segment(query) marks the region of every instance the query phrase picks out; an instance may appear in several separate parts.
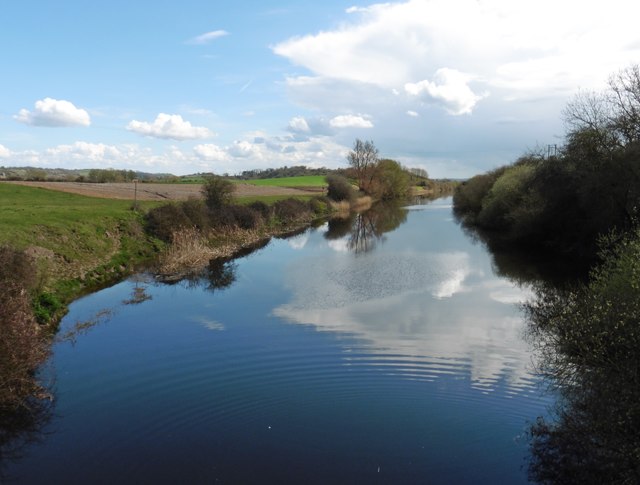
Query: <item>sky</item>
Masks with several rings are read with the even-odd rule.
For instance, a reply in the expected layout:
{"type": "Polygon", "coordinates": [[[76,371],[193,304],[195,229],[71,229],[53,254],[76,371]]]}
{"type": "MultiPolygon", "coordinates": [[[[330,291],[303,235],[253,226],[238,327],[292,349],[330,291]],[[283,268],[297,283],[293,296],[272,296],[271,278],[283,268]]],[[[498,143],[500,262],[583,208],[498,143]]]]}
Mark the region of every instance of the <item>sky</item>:
{"type": "Polygon", "coordinates": [[[35,166],[49,168],[114,168],[181,175],[202,172],[237,174],[246,170],[298,165],[335,168],[347,166],[346,156],[356,139],[372,140],[382,156],[427,170],[431,177],[464,178],[510,162],[526,151],[563,142],[562,108],[580,91],[604,91],[609,75],[640,61],[640,3],[636,0],[583,1],[563,0],[412,0],[381,3],[334,0],[208,0],[117,0],[88,2],[84,0],[4,0],[0,10],[0,166],[35,166]]]}

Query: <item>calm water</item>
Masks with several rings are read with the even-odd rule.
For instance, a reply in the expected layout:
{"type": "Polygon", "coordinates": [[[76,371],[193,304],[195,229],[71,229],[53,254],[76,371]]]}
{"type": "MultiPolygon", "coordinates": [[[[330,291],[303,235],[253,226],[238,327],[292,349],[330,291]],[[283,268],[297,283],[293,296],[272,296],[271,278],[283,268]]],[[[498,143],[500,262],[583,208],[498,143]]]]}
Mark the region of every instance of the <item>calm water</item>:
{"type": "Polygon", "coordinates": [[[25,448],[22,460],[6,466],[6,473],[18,483],[156,484],[173,483],[395,483],[526,483],[527,427],[549,404],[531,373],[531,356],[522,338],[523,324],[517,305],[528,293],[493,273],[490,257],[481,245],[474,245],[453,221],[449,199],[394,210],[346,223],[332,222],[289,239],[281,239],[235,262],[212,267],[206,277],[168,286],[141,275],[75,302],[63,323],[63,332],[107,309],[111,312],[71,342],[58,343],[47,377],[55,380],[56,408],[40,442],[25,448]]]}

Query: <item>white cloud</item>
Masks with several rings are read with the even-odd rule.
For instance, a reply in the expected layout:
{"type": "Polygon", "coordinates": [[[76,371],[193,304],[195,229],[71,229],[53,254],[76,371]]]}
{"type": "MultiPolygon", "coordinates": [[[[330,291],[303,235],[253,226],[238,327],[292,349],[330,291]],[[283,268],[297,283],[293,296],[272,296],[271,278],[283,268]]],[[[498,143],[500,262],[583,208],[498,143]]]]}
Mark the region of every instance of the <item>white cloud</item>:
{"type": "Polygon", "coordinates": [[[201,160],[210,161],[216,161],[216,162],[228,160],[229,156],[225,150],[217,145],[213,144],[202,144],[194,146],[194,152],[201,160]]]}
{"type": "Polygon", "coordinates": [[[361,116],[351,115],[340,115],[331,119],[329,123],[331,127],[336,128],[373,128],[373,123],[369,120],[361,116]]]}
{"type": "Polygon", "coordinates": [[[260,147],[257,145],[262,145],[262,143],[255,144],[244,140],[236,141],[227,149],[229,154],[234,157],[239,158],[256,158],[260,159],[262,156],[260,147]]]}
{"type": "Polygon", "coordinates": [[[434,103],[442,106],[451,114],[456,115],[467,114],[471,113],[473,109],[482,96],[477,95],[469,88],[468,84],[470,77],[456,70],[447,68],[441,68],[436,73],[434,77],[434,82],[424,80],[417,83],[406,83],[404,87],[406,92],[412,96],[418,97],[428,103],[434,103]]]}
{"type": "Polygon", "coordinates": [[[212,41],[228,35],[230,34],[224,30],[216,30],[214,31],[208,32],[195,37],[186,42],[189,44],[202,45],[210,43],[212,41]]]}
{"type": "Polygon", "coordinates": [[[294,117],[289,121],[288,128],[290,132],[297,133],[309,133],[310,129],[308,124],[304,117],[294,117]]]}
{"type": "Polygon", "coordinates": [[[477,82],[484,84],[480,89],[496,89],[508,91],[521,97],[535,97],[542,91],[563,94],[574,91],[577,87],[596,88],[605,80],[608,74],[632,62],[637,62],[637,52],[628,47],[638,45],[639,35],[634,21],[640,13],[640,5],[626,0],[612,0],[606,9],[596,2],[541,0],[527,0],[516,2],[509,0],[410,0],[405,2],[381,3],[364,8],[352,7],[347,10],[350,20],[331,30],[286,40],[272,47],[273,51],[320,78],[346,80],[398,89],[408,83],[418,83],[433,76],[434,72],[446,67],[473,74],[477,82]]]}
{"type": "Polygon", "coordinates": [[[409,116],[412,117],[419,117],[419,113],[415,111],[411,110],[409,110],[405,113],[409,116]]]}
{"type": "Polygon", "coordinates": [[[117,147],[98,143],[98,144],[79,141],[69,145],[59,145],[53,148],[46,149],[45,153],[48,157],[56,159],[71,159],[90,162],[101,161],[114,161],[122,158],[122,154],[117,147]]]}
{"type": "Polygon", "coordinates": [[[68,101],[64,100],[58,100],[46,97],[45,99],[36,101],[34,110],[21,109],[14,119],[18,122],[33,126],[59,127],[68,126],[89,126],[91,122],[89,114],[86,110],[78,108],[68,101]]]}
{"type": "Polygon", "coordinates": [[[0,158],[7,158],[11,155],[11,151],[7,148],[4,146],[0,144],[0,158]]]}
{"type": "Polygon", "coordinates": [[[133,120],[127,125],[127,129],[141,135],[165,139],[184,140],[188,140],[208,138],[215,135],[208,128],[202,127],[192,126],[190,122],[186,121],[179,115],[171,115],[160,112],[153,123],[144,122],[133,120]]]}

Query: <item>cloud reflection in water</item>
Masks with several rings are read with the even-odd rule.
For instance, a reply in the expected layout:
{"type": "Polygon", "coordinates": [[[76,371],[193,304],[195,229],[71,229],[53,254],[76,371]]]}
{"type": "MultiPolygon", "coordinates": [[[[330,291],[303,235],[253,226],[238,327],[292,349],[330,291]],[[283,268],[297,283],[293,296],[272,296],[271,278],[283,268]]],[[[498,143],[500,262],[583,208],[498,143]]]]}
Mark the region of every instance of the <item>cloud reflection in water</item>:
{"type": "MultiPolygon", "coordinates": [[[[355,258],[347,254],[333,258],[319,258],[292,263],[286,268],[285,280],[292,293],[291,301],[274,309],[273,314],[291,323],[315,326],[318,330],[350,334],[360,339],[362,347],[350,352],[347,358],[350,365],[374,365],[388,372],[411,378],[433,380],[446,374],[459,378],[469,378],[472,386],[485,391],[494,390],[498,381],[504,381],[512,395],[530,389],[532,379],[528,371],[529,357],[526,344],[521,339],[522,321],[515,303],[525,300],[527,294],[507,281],[485,275],[481,269],[475,268],[469,254],[465,252],[428,252],[406,251],[399,253],[368,253],[365,258],[355,258]]],[[[337,249],[342,239],[327,242],[337,249]]]]}

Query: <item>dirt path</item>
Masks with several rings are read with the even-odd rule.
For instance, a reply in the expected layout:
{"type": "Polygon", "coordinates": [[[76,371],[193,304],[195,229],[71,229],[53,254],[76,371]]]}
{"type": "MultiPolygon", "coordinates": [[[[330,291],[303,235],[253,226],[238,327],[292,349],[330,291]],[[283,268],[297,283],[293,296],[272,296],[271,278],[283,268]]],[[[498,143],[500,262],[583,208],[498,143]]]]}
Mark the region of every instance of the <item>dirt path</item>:
{"type": "MultiPolygon", "coordinates": [[[[62,182],[5,182],[28,186],[38,187],[94,197],[129,200],[134,200],[134,183],[100,183],[62,182]]],[[[191,197],[201,197],[201,184],[175,184],[137,183],[137,200],[185,200],[191,197]]],[[[319,195],[317,192],[291,188],[258,186],[240,183],[236,185],[235,196],[274,196],[319,195]]]]}

